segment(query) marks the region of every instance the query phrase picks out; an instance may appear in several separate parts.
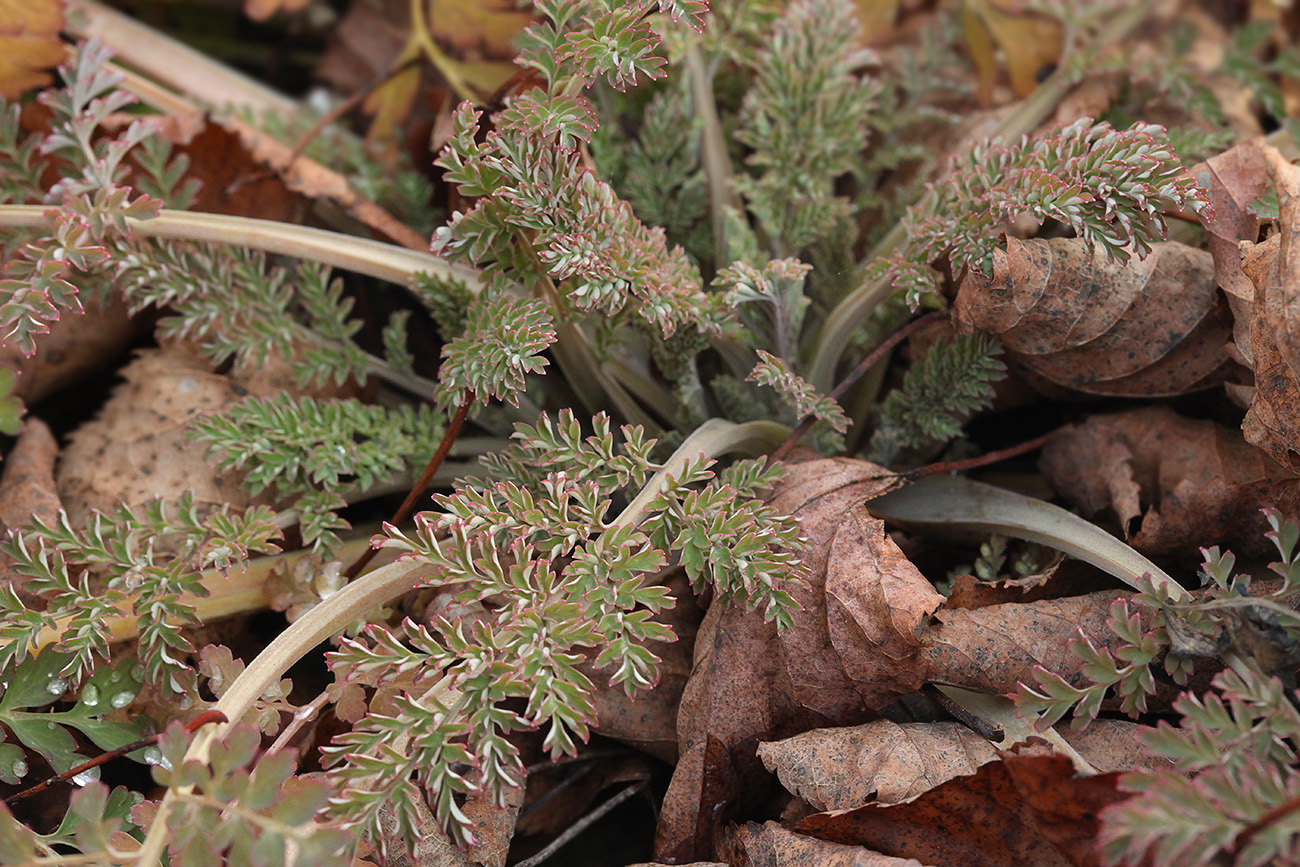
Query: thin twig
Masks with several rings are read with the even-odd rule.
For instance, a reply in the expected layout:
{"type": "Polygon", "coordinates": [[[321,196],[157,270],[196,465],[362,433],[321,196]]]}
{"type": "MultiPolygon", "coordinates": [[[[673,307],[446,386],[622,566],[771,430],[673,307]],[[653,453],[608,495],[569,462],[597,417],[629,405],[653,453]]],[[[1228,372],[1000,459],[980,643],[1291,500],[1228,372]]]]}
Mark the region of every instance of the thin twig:
{"type": "MultiPolygon", "coordinates": [[[[161,738],[163,733],[158,733],[103,753],[40,783],[0,800],[0,803],[9,804],[38,794],[55,784],[71,779],[82,773],[106,763],[111,760],[153,745],[161,738]]],[[[185,726],[185,732],[191,734],[199,728],[210,723],[220,723],[228,721],[224,713],[214,710],[210,710],[198,715],[185,726]]]]}
{"type": "Polygon", "coordinates": [[[987,453],[976,457],[955,461],[932,463],[898,475],[903,481],[914,482],[926,477],[943,473],[953,473],[990,465],[1041,448],[1057,432],[1053,431],[1035,438],[1007,448],[987,453]]]}
{"type": "Polygon", "coordinates": [[[287,747],[289,742],[305,724],[316,717],[320,711],[330,700],[329,690],[325,690],[309,703],[296,709],[291,720],[280,733],[267,751],[267,755],[275,754],[287,747]]]}
{"type": "Polygon", "coordinates": [[[573,824],[543,849],[534,855],[517,863],[514,867],[536,867],[551,857],[557,851],[617,806],[645,789],[649,781],[641,780],[627,787],[573,824]]]}

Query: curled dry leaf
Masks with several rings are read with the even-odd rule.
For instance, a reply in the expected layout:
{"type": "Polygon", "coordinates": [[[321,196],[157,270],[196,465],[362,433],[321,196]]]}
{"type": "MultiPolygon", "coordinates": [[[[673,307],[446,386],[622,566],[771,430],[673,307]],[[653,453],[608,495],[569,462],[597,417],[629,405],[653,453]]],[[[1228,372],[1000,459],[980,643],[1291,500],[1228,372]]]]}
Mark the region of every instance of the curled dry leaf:
{"type": "Polygon", "coordinates": [[[1069,759],[1040,744],[1000,754],[1001,760],[983,765],[975,774],[951,780],[907,803],[893,806],[870,805],[844,812],[815,814],[798,822],[795,831],[839,844],[867,846],[895,858],[915,858],[928,864],[1004,867],[1101,864],[1093,846],[1098,824],[1097,814],[1102,807],[1127,797],[1116,790],[1117,773],[1078,778],[1069,759]]]}
{"type": "Polygon", "coordinates": [[[1165,407],[1148,407],[1089,419],[1061,430],[1045,447],[1040,466],[1050,486],[1089,517],[1105,509],[1113,509],[1132,547],[1149,554],[1162,554],[1225,543],[1239,552],[1269,553],[1263,535],[1269,528],[1259,510],[1269,505],[1288,515],[1300,514],[1300,479],[1262,452],[1247,444],[1240,433],[1207,420],[1186,419],[1165,407]]]}
{"type": "Polygon", "coordinates": [[[1240,242],[1245,241],[1254,243],[1259,236],[1260,222],[1251,207],[1268,189],[1266,146],[1261,139],[1250,139],[1194,167],[1191,171],[1201,189],[1205,191],[1211,205],[1201,218],[1207,234],[1207,243],[1214,262],[1215,280],[1225,293],[1234,319],[1234,348],[1248,366],[1253,366],[1251,340],[1255,287],[1242,269],[1240,242]]]}
{"type": "Polygon", "coordinates": [[[1296,250],[1296,232],[1300,225],[1300,169],[1291,165],[1272,147],[1263,151],[1279,200],[1279,232],[1261,245],[1243,241],[1243,270],[1255,287],[1251,345],[1255,366],[1255,392],[1242,426],[1246,441],[1258,447],[1291,470],[1300,470],[1300,388],[1296,382],[1300,372],[1300,250],[1296,250]]]}
{"type": "MultiPolygon", "coordinates": [[[[773,507],[798,516],[809,543],[804,558],[810,582],[792,592],[802,607],[782,636],[757,612],[714,606],[707,612],[697,638],[694,670],[684,693],[678,719],[680,758],[666,797],[657,833],[656,854],[662,860],[687,861],[711,855],[715,835],[732,811],[762,799],[770,783],[754,752],[759,741],[789,735],[815,727],[865,721],[870,710],[839,659],[827,617],[828,593],[833,585],[847,616],[879,616],[884,622],[861,626],[858,631],[879,641],[885,653],[876,666],[890,675],[895,689],[910,691],[922,683],[894,672],[908,654],[905,623],[929,604],[932,611],[943,599],[881,534],[876,549],[891,554],[884,571],[873,567],[866,555],[855,561],[856,573],[832,581],[828,562],[845,551],[831,552],[837,535],[847,523],[846,537],[861,531],[869,517],[848,520],[864,501],[886,490],[885,470],[877,465],[845,459],[828,459],[794,465],[772,494],[773,507]],[[900,605],[896,616],[885,600],[900,605]]],[[[891,702],[899,693],[873,684],[865,687],[874,704],[891,702]]],[[[919,655],[919,641],[911,635],[911,655],[919,655]]],[[[855,648],[862,666],[868,651],[855,648]]]]}
{"type": "Polygon", "coordinates": [[[1228,362],[1227,347],[1230,331],[1226,307],[1217,292],[1212,255],[1178,243],[1157,243],[1148,257],[1119,266],[1078,239],[1022,240],[1007,238],[1007,252],[996,251],[991,279],[973,270],[963,280],[953,310],[958,331],[988,333],[1001,338],[1007,358],[1032,376],[1056,386],[1089,394],[1137,397],[1175,395],[1213,385],[1222,379],[1228,362]]]}

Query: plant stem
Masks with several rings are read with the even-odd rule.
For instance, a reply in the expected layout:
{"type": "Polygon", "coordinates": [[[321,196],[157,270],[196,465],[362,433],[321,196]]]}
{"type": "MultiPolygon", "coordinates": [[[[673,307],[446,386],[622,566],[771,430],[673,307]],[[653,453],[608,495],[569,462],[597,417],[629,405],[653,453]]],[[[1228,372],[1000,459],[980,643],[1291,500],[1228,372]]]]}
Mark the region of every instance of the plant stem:
{"type": "MultiPolygon", "coordinates": [[[[464,425],[470,408],[474,400],[473,392],[467,390],[456,410],[435,453],[389,522],[396,525],[404,521],[409,515],[419,498],[427,488],[439,467],[443,464],[464,425]]],[[[355,561],[345,574],[349,580],[354,579],[373,558],[377,549],[371,546],[355,561]]]]}
{"type": "MultiPolygon", "coordinates": [[[[478,270],[453,264],[431,254],[345,234],[280,222],[242,217],[164,209],[154,218],[147,220],[127,220],[133,234],[144,237],[227,244],[310,260],[403,285],[420,273],[432,273],[443,279],[460,280],[474,293],[481,291],[483,283],[478,270]]],[[[49,215],[53,212],[49,206],[0,204],[0,227],[51,228],[55,224],[49,215]]]]}
{"type": "MultiPolygon", "coordinates": [[[[839,400],[861,377],[878,363],[901,342],[925,325],[947,315],[945,311],[936,311],[914,320],[898,330],[860,362],[828,396],[833,400],[839,400]]],[[[810,413],[800,423],[780,447],[769,455],[767,462],[768,467],[784,459],[793,448],[818,420],[810,413]]]]}

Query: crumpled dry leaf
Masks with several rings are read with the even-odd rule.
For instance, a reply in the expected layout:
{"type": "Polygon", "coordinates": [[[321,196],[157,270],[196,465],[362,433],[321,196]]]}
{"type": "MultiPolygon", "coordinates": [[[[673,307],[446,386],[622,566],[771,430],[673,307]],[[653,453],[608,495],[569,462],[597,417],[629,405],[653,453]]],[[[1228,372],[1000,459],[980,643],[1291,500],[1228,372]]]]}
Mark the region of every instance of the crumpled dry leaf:
{"type": "Polygon", "coordinates": [[[962,7],[962,27],[978,77],[977,91],[981,104],[988,105],[991,101],[997,74],[996,50],[1000,50],[1006,63],[1012,89],[1017,97],[1024,98],[1036,89],[1044,72],[1051,72],[1059,61],[1064,41],[1065,30],[1061,21],[1037,11],[1030,10],[1019,0],[964,0],[962,7]]]}
{"type": "Polygon", "coordinates": [[[748,867],[923,867],[920,861],[910,858],[896,858],[880,854],[858,845],[845,845],[798,834],[773,821],[769,821],[761,825],[751,822],[738,828],[729,843],[729,864],[744,864],[748,867]]]}
{"type": "Polygon", "coordinates": [[[1300,514],[1300,479],[1259,450],[1248,445],[1238,432],[1209,421],[1183,418],[1167,407],[1153,406],[1091,418],[1058,431],[1043,450],[1040,466],[1050,486],[1089,517],[1109,507],[1116,513],[1130,545],[1146,554],[1164,554],[1222,543],[1240,552],[1268,553],[1271,547],[1263,537],[1269,527],[1259,510],[1270,505],[1286,515],[1300,514]]]}
{"type": "MultiPolygon", "coordinates": [[[[882,467],[846,459],[827,459],[792,466],[774,492],[771,503],[777,509],[800,517],[804,535],[810,540],[805,557],[810,583],[794,593],[803,608],[794,615],[794,625],[778,638],[774,624],[765,622],[761,613],[713,605],[706,614],[697,637],[694,670],[683,695],[677,724],[681,756],[665,798],[656,839],[656,856],[661,860],[688,861],[712,855],[717,832],[734,811],[762,798],[771,783],[753,752],[759,740],[780,737],[819,726],[862,722],[868,710],[837,657],[826,616],[827,563],[834,537],[847,514],[888,486],[882,467]]],[[[862,583],[881,582],[880,572],[863,572],[862,583]]],[[[918,572],[912,578],[934,592],[918,572]]],[[[844,589],[845,599],[855,596],[851,588],[844,589]]],[[[888,626],[879,632],[888,637],[888,626]]]]}
{"type": "Polygon", "coordinates": [[[64,3],[59,0],[0,0],[0,97],[16,101],[25,91],[50,84],[53,79],[49,71],[65,59],[66,50],[60,36],[64,20],[64,3]]]}
{"type": "Polygon", "coordinates": [[[1251,348],[1255,364],[1255,392],[1242,426],[1246,441],[1260,448],[1290,470],[1300,470],[1300,354],[1300,251],[1294,250],[1296,230],[1300,227],[1300,168],[1291,165],[1274,148],[1266,147],[1263,152],[1279,199],[1279,233],[1261,244],[1242,243],[1243,269],[1255,287],[1251,348]]]}
{"type": "Polygon", "coordinates": [[[1211,204],[1201,219],[1206,230],[1208,247],[1214,261],[1216,282],[1226,293],[1234,321],[1234,346],[1248,366],[1253,363],[1250,335],[1256,287],[1242,270],[1240,241],[1256,242],[1259,234],[1259,218],[1249,209],[1269,188],[1263,139],[1246,140],[1196,166],[1191,171],[1201,189],[1205,191],[1211,204]]]}
{"type": "Polygon", "coordinates": [[[1101,864],[1094,847],[1100,808],[1128,796],[1116,792],[1117,773],[1078,778],[1069,759],[1040,744],[1001,754],[1001,760],[983,765],[975,774],[949,781],[907,803],[893,806],[869,805],[845,812],[813,814],[797,823],[795,831],[845,845],[864,845],[897,858],[915,858],[930,864],[1006,867],[1101,864]]]}
{"type": "Polygon", "coordinates": [[[1146,260],[1134,259],[1122,266],[1111,262],[1080,239],[1007,239],[1007,252],[995,251],[992,278],[971,270],[963,280],[953,310],[958,331],[990,333],[1003,341],[1007,359],[1031,375],[1057,386],[1089,394],[1138,397],[1177,395],[1212,385],[1222,380],[1228,360],[1226,347],[1231,333],[1226,308],[1216,289],[1212,255],[1175,242],[1156,243],[1146,260]]]}

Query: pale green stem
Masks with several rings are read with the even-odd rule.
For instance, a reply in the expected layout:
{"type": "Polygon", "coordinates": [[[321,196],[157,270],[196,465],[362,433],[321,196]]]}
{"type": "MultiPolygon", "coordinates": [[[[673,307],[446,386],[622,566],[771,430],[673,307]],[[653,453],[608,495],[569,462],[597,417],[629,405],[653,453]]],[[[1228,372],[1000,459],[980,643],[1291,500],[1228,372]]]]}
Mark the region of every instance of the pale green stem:
{"type": "MultiPolygon", "coordinates": [[[[478,270],[449,263],[437,256],[355,236],[281,222],[234,216],[164,209],[156,217],[146,220],[126,220],[134,236],[234,245],[297,258],[306,259],[406,286],[416,274],[431,273],[441,278],[460,280],[473,292],[481,291],[483,284],[478,270]]],[[[54,212],[50,206],[0,204],[0,227],[51,228],[55,224],[48,215],[54,212]]]]}
{"type": "Polygon", "coordinates": [[[607,525],[601,541],[608,537],[609,531],[617,527],[634,527],[645,518],[650,504],[668,485],[670,481],[681,473],[687,462],[702,457],[713,458],[725,454],[739,451],[754,455],[766,454],[778,447],[789,435],[791,429],[775,422],[757,421],[740,424],[714,418],[704,423],[691,434],[647,483],[625,509],[607,525]]]}
{"type": "MultiPolygon", "coordinates": [[[[426,564],[400,560],[367,573],[323,601],[292,624],[264,649],[236,679],[213,708],[225,714],[230,723],[202,728],[195,736],[186,753],[185,759],[206,762],[212,743],[221,738],[253,707],[256,700],[286,672],[288,668],[322,642],[335,636],[350,624],[415,588],[425,576],[426,564]]],[[[166,823],[167,814],[180,795],[189,795],[192,787],[167,791],[138,856],[138,867],[155,867],[159,862],[169,835],[166,823]]]]}
{"type": "Polygon", "coordinates": [[[697,44],[688,49],[685,59],[685,67],[689,77],[694,113],[701,122],[701,154],[709,189],[711,219],[714,235],[714,260],[717,268],[726,265],[727,244],[725,234],[727,207],[735,209],[737,213],[743,213],[744,209],[732,183],[731,163],[718,115],[712,88],[712,77],[706,69],[697,44]]]}

